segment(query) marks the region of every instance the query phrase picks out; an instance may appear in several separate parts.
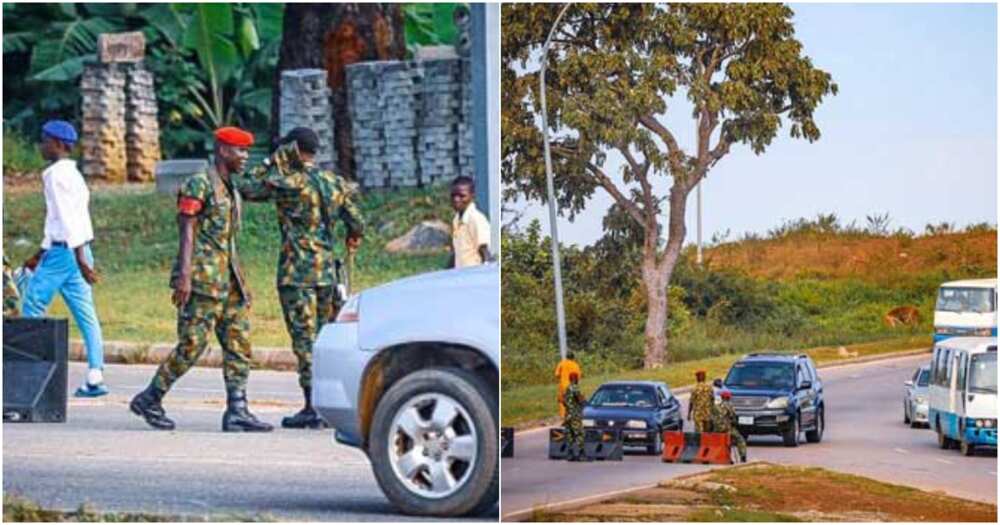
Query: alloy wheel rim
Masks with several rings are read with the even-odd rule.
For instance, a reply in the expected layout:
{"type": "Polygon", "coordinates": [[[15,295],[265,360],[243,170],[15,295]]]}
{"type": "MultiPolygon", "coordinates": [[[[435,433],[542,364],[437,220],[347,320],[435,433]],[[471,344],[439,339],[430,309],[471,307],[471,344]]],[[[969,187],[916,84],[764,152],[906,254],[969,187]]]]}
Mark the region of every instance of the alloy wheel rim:
{"type": "Polygon", "coordinates": [[[478,438],[473,420],[463,406],[451,397],[440,393],[426,393],[413,398],[399,408],[393,418],[388,440],[389,457],[395,477],[410,491],[423,497],[437,499],[448,497],[462,488],[471,476],[478,458],[478,438]]]}

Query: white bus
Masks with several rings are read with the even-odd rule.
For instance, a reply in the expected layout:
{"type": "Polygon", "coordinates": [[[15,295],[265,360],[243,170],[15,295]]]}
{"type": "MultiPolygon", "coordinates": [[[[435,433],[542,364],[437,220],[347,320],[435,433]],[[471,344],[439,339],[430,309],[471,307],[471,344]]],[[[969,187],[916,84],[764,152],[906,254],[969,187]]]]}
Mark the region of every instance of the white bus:
{"type": "Polygon", "coordinates": [[[934,315],[934,343],[956,336],[997,336],[997,278],[954,281],[945,283],[940,286],[937,298],[934,315]]]}
{"type": "Polygon", "coordinates": [[[933,352],[930,375],[928,421],[931,429],[937,432],[939,446],[944,449],[958,447],[964,455],[972,455],[977,447],[997,449],[997,339],[992,337],[955,337],[935,344],[933,352]]]}

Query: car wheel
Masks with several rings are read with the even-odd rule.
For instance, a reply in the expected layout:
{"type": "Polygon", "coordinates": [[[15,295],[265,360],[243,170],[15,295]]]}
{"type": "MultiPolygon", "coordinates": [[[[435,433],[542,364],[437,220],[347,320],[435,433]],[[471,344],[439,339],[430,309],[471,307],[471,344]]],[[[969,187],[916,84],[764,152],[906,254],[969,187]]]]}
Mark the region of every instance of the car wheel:
{"type": "Polygon", "coordinates": [[[963,456],[973,456],[975,452],[975,446],[967,441],[962,439],[959,444],[959,448],[960,452],[963,456]]]}
{"type": "Polygon", "coordinates": [[[799,436],[801,432],[800,423],[800,416],[797,414],[793,419],[787,430],[782,434],[783,442],[786,447],[797,447],[799,444],[799,436]]]}
{"type": "Polygon", "coordinates": [[[457,516],[483,512],[493,507],[499,495],[499,454],[498,425],[494,397],[476,376],[462,370],[450,368],[431,368],[414,372],[395,383],[379,401],[372,422],[369,443],[369,455],[377,481],[389,500],[405,513],[414,515],[457,516]]]}
{"type": "Polygon", "coordinates": [[[662,431],[655,433],[654,441],[653,444],[647,446],[646,449],[647,454],[654,455],[661,455],[663,448],[663,440],[662,431]]]}
{"type": "Polygon", "coordinates": [[[906,402],[904,402],[904,424],[910,424],[911,422],[911,418],[909,414],[909,404],[906,402]]]}
{"type": "Polygon", "coordinates": [[[806,432],[806,438],[809,443],[817,443],[821,442],[825,428],[825,412],[824,408],[820,408],[816,420],[816,429],[806,432]]]}

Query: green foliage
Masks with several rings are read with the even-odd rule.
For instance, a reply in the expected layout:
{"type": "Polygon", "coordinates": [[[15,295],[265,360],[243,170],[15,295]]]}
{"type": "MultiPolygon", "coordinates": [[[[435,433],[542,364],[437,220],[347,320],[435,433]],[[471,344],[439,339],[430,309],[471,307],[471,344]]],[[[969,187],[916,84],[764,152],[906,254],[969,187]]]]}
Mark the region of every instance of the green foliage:
{"type": "Polygon", "coordinates": [[[4,5],[4,123],[32,136],[44,120],[57,117],[78,123],[80,95],[77,86],[85,62],[96,59],[97,35],[107,32],[142,31],[147,39],[145,64],[155,75],[162,147],[167,157],[204,154],[205,131],[229,123],[264,132],[268,129],[272,85],[280,42],[283,5],[277,4],[55,4],[21,3],[4,5]]]}
{"type": "Polygon", "coordinates": [[[408,53],[413,54],[420,46],[451,45],[458,45],[459,30],[455,23],[455,12],[461,10],[469,11],[466,3],[410,3],[403,6],[405,36],[408,53]]]}
{"type": "Polygon", "coordinates": [[[3,137],[3,170],[9,174],[13,172],[30,172],[40,170],[45,166],[45,162],[40,153],[35,143],[29,140],[14,130],[5,130],[3,137]]]}

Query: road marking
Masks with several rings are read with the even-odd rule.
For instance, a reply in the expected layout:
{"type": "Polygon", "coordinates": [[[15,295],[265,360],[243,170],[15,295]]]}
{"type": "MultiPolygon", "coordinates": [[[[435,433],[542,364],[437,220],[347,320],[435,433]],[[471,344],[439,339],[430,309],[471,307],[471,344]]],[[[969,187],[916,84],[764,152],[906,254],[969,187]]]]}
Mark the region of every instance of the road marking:
{"type": "Polygon", "coordinates": [[[910,454],[910,452],[904,449],[900,448],[894,448],[894,452],[895,451],[902,454],[910,454]]]}
{"type": "Polygon", "coordinates": [[[951,461],[939,458],[935,458],[935,461],[945,464],[952,465],[953,463],[951,461]]]}
{"type": "Polygon", "coordinates": [[[538,510],[549,510],[557,507],[572,506],[590,500],[600,500],[615,496],[620,494],[650,489],[658,487],[659,483],[646,485],[602,493],[538,506],[534,506],[528,509],[517,511],[503,515],[500,520],[515,520],[514,517],[533,513],[538,510]]]}

